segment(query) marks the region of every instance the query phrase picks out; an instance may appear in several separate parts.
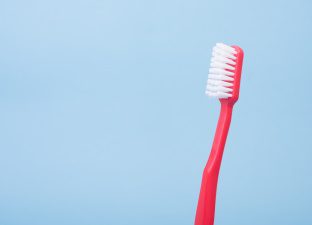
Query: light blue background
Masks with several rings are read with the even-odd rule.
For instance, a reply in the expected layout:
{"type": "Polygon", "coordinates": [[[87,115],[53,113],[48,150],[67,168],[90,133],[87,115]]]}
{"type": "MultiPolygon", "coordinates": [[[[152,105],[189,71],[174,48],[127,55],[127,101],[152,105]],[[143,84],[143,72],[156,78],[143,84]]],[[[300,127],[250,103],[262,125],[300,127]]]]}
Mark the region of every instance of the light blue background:
{"type": "Polygon", "coordinates": [[[148,1],[138,0],[32,1],[2,0],[0,4],[0,177],[0,225],[7,225],[168,225],[186,225],[193,224],[202,171],[209,153],[218,115],[219,101],[206,98],[204,92],[212,46],[217,42],[240,45],[245,51],[245,56],[240,99],[235,108],[220,177],[216,218],[216,224],[259,225],[312,225],[312,170],[311,125],[312,103],[311,99],[312,1],[254,1],[244,0],[148,1]]]}

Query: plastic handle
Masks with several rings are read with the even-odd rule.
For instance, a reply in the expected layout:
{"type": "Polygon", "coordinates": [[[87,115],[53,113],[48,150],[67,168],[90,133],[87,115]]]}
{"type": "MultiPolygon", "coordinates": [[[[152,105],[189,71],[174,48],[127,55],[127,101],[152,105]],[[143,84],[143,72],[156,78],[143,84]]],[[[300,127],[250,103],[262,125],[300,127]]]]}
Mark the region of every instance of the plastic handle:
{"type": "Polygon", "coordinates": [[[222,159],[225,144],[231,120],[233,106],[234,104],[225,100],[220,100],[221,104],[221,109],[219,118],[214,139],[212,149],[207,163],[203,172],[202,182],[201,187],[196,214],[195,221],[195,225],[213,225],[214,221],[216,196],[218,177],[222,159]]]}

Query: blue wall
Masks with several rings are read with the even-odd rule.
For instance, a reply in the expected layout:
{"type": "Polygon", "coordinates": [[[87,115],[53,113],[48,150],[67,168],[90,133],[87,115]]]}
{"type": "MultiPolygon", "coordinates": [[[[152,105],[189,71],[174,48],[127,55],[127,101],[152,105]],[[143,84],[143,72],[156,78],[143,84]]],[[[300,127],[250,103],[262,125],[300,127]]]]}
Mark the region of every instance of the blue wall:
{"type": "Polygon", "coordinates": [[[235,109],[220,176],[216,217],[216,224],[263,225],[308,225],[312,224],[312,162],[311,136],[312,132],[311,56],[312,52],[312,2],[307,0],[290,1],[206,0],[184,1],[93,0],[85,1],[41,1],[1,0],[0,8],[0,225],[7,225],[148,225],[186,225],[193,224],[202,171],[208,156],[218,116],[219,102],[208,98],[204,94],[212,46],[217,42],[240,45],[245,51],[240,100],[235,109]]]}

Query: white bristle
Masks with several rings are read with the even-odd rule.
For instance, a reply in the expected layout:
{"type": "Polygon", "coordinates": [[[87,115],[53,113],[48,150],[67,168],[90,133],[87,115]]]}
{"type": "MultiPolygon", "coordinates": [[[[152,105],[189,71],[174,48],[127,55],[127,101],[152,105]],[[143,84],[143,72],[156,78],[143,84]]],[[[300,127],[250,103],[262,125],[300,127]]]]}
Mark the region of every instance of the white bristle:
{"type": "Polygon", "coordinates": [[[236,63],[232,60],[223,56],[217,54],[213,52],[212,56],[213,54],[213,56],[211,60],[211,61],[215,61],[220,62],[227,63],[231,65],[235,65],[236,63]]]}
{"type": "Polygon", "coordinates": [[[223,62],[213,61],[212,61],[210,65],[212,68],[218,68],[222,69],[235,70],[235,67],[229,65],[223,62]]]}
{"type": "Polygon", "coordinates": [[[216,86],[231,87],[234,85],[232,83],[219,80],[214,80],[210,79],[207,81],[207,85],[208,84],[216,86]]]}
{"type": "Polygon", "coordinates": [[[228,58],[235,60],[236,58],[235,54],[234,56],[235,53],[233,53],[226,51],[225,50],[220,48],[217,46],[216,45],[213,49],[213,52],[215,52],[215,54],[221,55],[228,58]]]}
{"type": "Polygon", "coordinates": [[[220,74],[224,75],[233,76],[234,74],[235,73],[222,69],[214,68],[210,68],[209,71],[209,73],[214,74],[220,74]]]}
{"type": "Polygon", "coordinates": [[[229,81],[234,81],[234,78],[224,75],[212,74],[208,74],[208,80],[214,80],[229,81]]]}
{"type": "Polygon", "coordinates": [[[237,53],[235,49],[234,48],[229,46],[222,43],[218,43],[217,42],[216,47],[220,47],[219,48],[224,50],[233,54],[236,54],[237,53]]]}
{"type": "Polygon", "coordinates": [[[211,61],[206,89],[206,93],[208,96],[220,98],[227,98],[232,97],[233,85],[234,78],[233,78],[236,62],[235,63],[236,58],[235,54],[237,54],[235,48],[226,45],[221,43],[217,43],[213,48],[212,56],[211,61]]]}

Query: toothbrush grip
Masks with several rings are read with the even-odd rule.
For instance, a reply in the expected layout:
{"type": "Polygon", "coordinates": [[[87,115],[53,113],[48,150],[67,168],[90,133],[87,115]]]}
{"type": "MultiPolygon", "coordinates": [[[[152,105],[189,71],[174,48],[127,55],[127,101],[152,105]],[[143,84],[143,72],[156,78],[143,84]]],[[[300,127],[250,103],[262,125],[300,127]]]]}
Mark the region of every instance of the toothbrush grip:
{"type": "Polygon", "coordinates": [[[196,213],[195,221],[195,225],[213,225],[214,223],[215,208],[217,188],[218,178],[220,168],[224,149],[229,128],[230,127],[233,104],[223,100],[220,100],[221,104],[221,109],[219,118],[214,139],[212,149],[207,163],[203,172],[202,182],[200,192],[196,213]]]}

